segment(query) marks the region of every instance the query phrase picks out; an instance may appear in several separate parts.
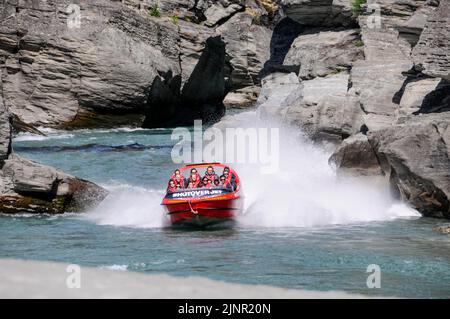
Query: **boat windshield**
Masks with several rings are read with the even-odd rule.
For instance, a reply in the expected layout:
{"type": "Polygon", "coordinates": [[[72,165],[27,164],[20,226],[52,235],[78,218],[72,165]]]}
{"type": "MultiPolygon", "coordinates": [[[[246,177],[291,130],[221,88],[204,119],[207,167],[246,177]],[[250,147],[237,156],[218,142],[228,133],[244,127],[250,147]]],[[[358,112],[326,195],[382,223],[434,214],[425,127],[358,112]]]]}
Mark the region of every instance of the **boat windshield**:
{"type": "Polygon", "coordinates": [[[238,190],[240,186],[239,178],[234,170],[224,165],[210,164],[201,164],[197,166],[193,165],[186,166],[175,171],[170,178],[167,190],[167,193],[171,193],[193,189],[222,189],[230,191],[234,191],[238,190]]]}

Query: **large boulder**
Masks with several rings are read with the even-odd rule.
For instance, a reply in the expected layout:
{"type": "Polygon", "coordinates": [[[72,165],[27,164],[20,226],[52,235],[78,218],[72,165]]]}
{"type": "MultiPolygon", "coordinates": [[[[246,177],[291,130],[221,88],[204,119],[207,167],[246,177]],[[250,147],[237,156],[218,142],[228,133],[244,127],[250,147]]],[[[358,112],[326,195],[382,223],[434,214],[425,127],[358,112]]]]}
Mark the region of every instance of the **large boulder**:
{"type": "Polygon", "coordinates": [[[0,212],[9,214],[22,213],[41,213],[56,214],[68,212],[82,212],[97,204],[104,199],[107,193],[104,189],[88,181],[61,172],[53,168],[36,163],[23,158],[13,153],[11,149],[11,131],[9,115],[0,98],[0,212]]]}
{"type": "Polygon", "coordinates": [[[205,25],[211,27],[216,25],[223,21],[232,17],[236,13],[245,9],[245,7],[242,2],[244,1],[238,1],[239,3],[230,3],[225,1],[223,2],[218,2],[211,5],[204,13],[206,18],[205,25]]]}
{"type": "Polygon", "coordinates": [[[450,31],[449,27],[450,23],[450,1],[440,1],[440,5],[429,18],[417,44],[413,52],[414,61],[416,64],[416,68],[420,70],[424,73],[431,76],[443,78],[450,81],[450,57],[448,53],[450,52],[450,31]]]}
{"type": "Polygon", "coordinates": [[[358,28],[341,31],[324,31],[312,32],[310,31],[306,34],[302,34],[295,39],[284,61],[284,65],[295,65],[299,66],[299,76],[303,79],[310,79],[318,76],[322,77],[334,73],[351,69],[353,62],[363,58],[363,52],[358,28]]]}
{"type": "Polygon", "coordinates": [[[107,193],[105,190],[91,182],[63,173],[51,167],[45,166],[28,160],[12,153],[5,162],[3,167],[0,172],[0,211],[7,214],[24,213],[32,213],[61,214],[67,212],[82,212],[96,205],[106,197],[107,193]]]}
{"type": "Polygon", "coordinates": [[[443,113],[418,116],[403,124],[393,126],[380,131],[369,133],[369,140],[379,159],[383,170],[390,178],[392,184],[398,191],[402,198],[408,202],[425,216],[442,217],[450,218],[450,113],[443,113]]]}
{"type": "Polygon", "coordinates": [[[331,165],[335,165],[339,172],[345,172],[343,173],[359,176],[367,176],[382,175],[383,173],[381,169],[379,161],[376,154],[368,140],[367,136],[362,133],[358,133],[344,140],[331,156],[329,161],[331,165]]]}

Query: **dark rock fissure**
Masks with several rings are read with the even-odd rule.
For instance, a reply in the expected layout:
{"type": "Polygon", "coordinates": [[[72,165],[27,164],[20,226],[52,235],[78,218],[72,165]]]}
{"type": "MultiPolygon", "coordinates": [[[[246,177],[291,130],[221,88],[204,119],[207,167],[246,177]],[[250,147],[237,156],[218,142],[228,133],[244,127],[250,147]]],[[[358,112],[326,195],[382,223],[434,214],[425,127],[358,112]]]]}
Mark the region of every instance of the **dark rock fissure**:
{"type": "Polygon", "coordinates": [[[264,64],[264,68],[261,71],[259,77],[263,78],[268,75],[275,72],[280,72],[287,73],[294,72],[298,74],[300,66],[283,66],[284,61],[294,40],[305,30],[305,27],[296,22],[288,17],[283,19],[275,26],[270,44],[270,59],[264,64]]]}
{"type": "Polygon", "coordinates": [[[184,126],[188,126],[192,125],[195,119],[201,119],[206,123],[213,123],[218,121],[224,115],[225,111],[223,100],[227,92],[226,87],[225,66],[226,68],[226,57],[225,44],[220,36],[207,38],[204,50],[190,77],[181,90],[181,76],[172,77],[170,73],[156,78],[150,89],[147,107],[146,116],[142,126],[146,128],[184,126]]]}

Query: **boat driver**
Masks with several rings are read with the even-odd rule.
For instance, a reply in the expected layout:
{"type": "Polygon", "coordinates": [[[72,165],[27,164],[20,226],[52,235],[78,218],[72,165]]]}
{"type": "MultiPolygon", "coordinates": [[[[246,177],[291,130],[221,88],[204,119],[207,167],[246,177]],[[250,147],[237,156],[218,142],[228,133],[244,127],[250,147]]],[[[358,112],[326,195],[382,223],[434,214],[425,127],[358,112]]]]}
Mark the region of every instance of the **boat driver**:
{"type": "Polygon", "coordinates": [[[237,188],[236,179],[236,178],[233,173],[231,173],[229,168],[227,167],[225,167],[223,171],[223,175],[221,176],[225,176],[227,183],[233,190],[237,188]]]}

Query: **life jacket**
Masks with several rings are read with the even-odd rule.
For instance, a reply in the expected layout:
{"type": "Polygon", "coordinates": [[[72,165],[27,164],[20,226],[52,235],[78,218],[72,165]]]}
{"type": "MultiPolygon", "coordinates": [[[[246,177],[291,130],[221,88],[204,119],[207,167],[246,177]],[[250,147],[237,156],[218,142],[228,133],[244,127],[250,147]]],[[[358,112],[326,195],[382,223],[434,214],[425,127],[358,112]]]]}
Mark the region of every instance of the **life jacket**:
{"type": "Polygon", "coordinates": [[[168,186],[167,191],[167,193],[172,193],[178,190],[177,189],[176,187],[172,187],[168,186]]]}
{"type": "Polygon", "coordinates": [[[217,174],[214,173],[210,175],[207,173],[206,172],[204,177],[209,178],[207,179],[211,182],[209,183],[213,183],[215,179],[218,179],[219,178],[217,174]]]}
{"type": "Polygon", "coordinates": [[[201,181],[200,181],[197,176],[197,180],[194,182],[190,176],[189,178],[187,188],[197,188],[199,185],[201,181]]]}
{"type": "Polygon", "coordinates": [[[176,177],[175,173],[173,173],[171,178],[175,183],[179,183],[180,185],[184,185],[185,181],[185,178],[181,173],[179,178],[176,177]]]}
{"type": "Polygon", "coordinates": [[[224,185],[224,187],[231,188],[233,190],[235,190],[237,187],[236,178],[233,173],[229,172],[228,176],[226,178],[224,185]]]}
{"type": "Polygon", "coordinates": [[[211,188],[213,185],[213,184],[209,179],[208,181],[205,185],[202,181],[203,187],[207,188],[211,188]]]}

